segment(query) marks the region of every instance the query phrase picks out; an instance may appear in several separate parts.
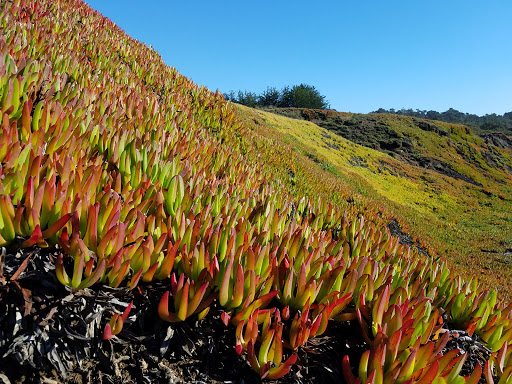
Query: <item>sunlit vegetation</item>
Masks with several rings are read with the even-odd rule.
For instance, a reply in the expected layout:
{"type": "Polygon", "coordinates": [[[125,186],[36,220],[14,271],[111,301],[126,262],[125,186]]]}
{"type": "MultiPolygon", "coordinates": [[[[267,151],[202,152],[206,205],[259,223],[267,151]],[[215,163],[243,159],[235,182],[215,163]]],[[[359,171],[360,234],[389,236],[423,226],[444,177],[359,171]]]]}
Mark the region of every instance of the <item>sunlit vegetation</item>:
{"type": "MultiPolygon", "coordinates": [[[[324,188],[323,184],[333,183],[332,191],[343,189],[346,195],[336,204],[346,204],[347,199],[353,200],[369,209],[376,204],[390,213],[386,219],[396,217],[423,246],[432,248],[432,252],[446,257],[458,271],[468,277],[475,275],[509,299],[512,291],[512,263],[507,253],[511,251],[510,236],[512,229],[512,190],[511,185],[512,151],[487,143],[464,126],[437,122],[430,122],[403,116],[380,114],[363,115],[326,111],[295,109],[269,109],[271,113],[239,107],[247,124],[262,136],[270,138],[293,150],[293,164],[308,164],[315,169],[307,176],[296,175],[293,183],[304,186],[299,193],[312,194],[308,181],[322,170],[329,170],[335,181],[327,183],[315,181],[311,184],[324,188]]],[[[333,193],[327,191],[324,196],[334,198],[333,193]]],[[[319,179],[331,179],[323,174],[319,179]]]]}
{"type": "Polygon", "coordinates": [[[313,86],[305,84],[283,87],[280,91],[273,87],[269,87],[259,95],[253,92],[247,91],[239,91],[235,94],[234,90],[224,94],[226,100],[253,108],[258,107],[272,107],[287,108],[291,107],[300,108],[308,108],[325,109],[329,108],[329,104],[324,96],[313,86]]]}
{"type": "MultiPolygon", "coordinates": [[[[387,155],[334,136],[306,121],[292,124],[275,118],[267,128],[281,131],[279,140],[254,130],[247,117],[219,94],[197,86],[163,63],[157,52],[134,40],[79,0],[1,2],[0,73],[0,104],[2,131],[0,138],[0,245],[7,248],[7,257],[17,250],[38,247],[56,247],[60,255],[54,259],[57,280],[72,291],[118,287],[130,290],[162,280],[169,288],[152,307],[163,321],[171,323],[205,319],[212,305],[221,306],[225,325],[236,330],[232,346],[263,379],[278,379],[295,367],[299,349],[306,347],[309,340],[323,334],[333,322],[349,322],[363,336],[366,349],[359,361],[340,360],[347,383],[477,383],[482,376],[490,383],[508,383],[512,378],[512,306],[474,278],[463,278],[443,260],[420,253],[391,235],[385,223],[397,206],[404,206],[403,215],[416,211],[411,227],[429,216],[419,197],[428,195],[419,179],[411,180],[382,167],[388,164],[405,167],[387,155]],[[460,374],[468,355],[444,348],[459,335],[448,332],[448,325],[478,336],[490,354],[465,377],[460,374]]],[[[132,304],[121,313],[103,318],[105,343],[123,332],[132,304]]],[[[454,194],[448,191],[435,206],[448,216],[454,204],[454,194]]],[[[434,177],[429,171],[416,171],[415,176],[434,177]]],[[[256,119],[274,119],[267,114],[254,114],[256,119]]]]}
{"type": "Polygon", "coordinates": [[[502,115],[498,115],[494,113],[480,116],[474,114],[464,113],[452,108],[451,108],[444,112],[422,110],[404,109],[396,110],[392,109],[388,110],[380,108],[374,113],[388,113],[421,118],[425,119],[442,121],[450,123],[463,124],[471,127],[477,131],[488,132],[493,132],[497,131],[509,133],[509,135],[512,131],[512,112],[507,112],[502,115]]]}

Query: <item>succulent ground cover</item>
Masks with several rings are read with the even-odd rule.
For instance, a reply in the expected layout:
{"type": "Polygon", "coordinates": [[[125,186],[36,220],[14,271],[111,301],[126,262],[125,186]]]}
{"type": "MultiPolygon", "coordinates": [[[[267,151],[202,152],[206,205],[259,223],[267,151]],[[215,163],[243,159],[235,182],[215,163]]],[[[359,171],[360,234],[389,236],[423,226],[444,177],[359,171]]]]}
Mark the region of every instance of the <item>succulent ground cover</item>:
{"type": "Polygon", "coordinates": [[[316,382],[326,380],[351,383],[509,383],[512,379],[512,305],[482,287],[477,279],[463,279],[442,260],[398,242],[374,208],[343,210],[321,196],[297,197],[281,176],[293,178],[303,165],[272,175],[281,145],[251,132],[232,104],[225,102],[222,95],[197,86],[164,64],[155,51],[134,40],[81,1],[1,1],[0,74],[0,104],[2,131],[0,138],[0,325],[1,380],[17,380],[21,366],[33,367],[29,379],[57,377],[60,381],[94,372],[90,358],[109,368],[108,377],[128,381],[168,381],[180,374],[180,355],[219,362],[216,369],[203,361],[209,380],[223,380],[213,369],[240,379],[316,382]],[[252,152],[259,146],[262,157],[252,152]]]}

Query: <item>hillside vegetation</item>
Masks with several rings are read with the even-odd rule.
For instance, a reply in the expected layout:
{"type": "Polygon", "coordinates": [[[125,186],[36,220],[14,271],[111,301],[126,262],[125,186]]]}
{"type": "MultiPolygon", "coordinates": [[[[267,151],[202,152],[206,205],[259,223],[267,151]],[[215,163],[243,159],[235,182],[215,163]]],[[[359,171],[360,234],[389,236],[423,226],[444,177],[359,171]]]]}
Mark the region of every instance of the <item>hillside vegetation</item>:
{"type": "MultiPolygon", "coordinates": [[[[499,133],[478,136],[465,126],[388,114],[372,114],[366,115],[316,110],[289,108],[254,110],[239,106],[249,125],[262,135],[278,140],[295,152],[295,156],[316,164],[318,168],[334,175],[339,188],[345,192],[337,204],[360,200],[357,196],[364,196],[365,206],[370,207],[375,203],[389,211],[388,221],[397,217],[422,246],[439,255],[446,256],[459,271],[467,276],[476,275],[509,298],[512,291],[512,189],[512,148],[507,145],[509,138],[499,133]]],[[[309,175],[304,177],[304,183],[312,179],[309,175]]]]}
{"type": "Polygon", "coordinates": [[[289,107],[302,108],[329,109],[329,105],[325,96],[321,95],[319,91],[314,87],[306,84],[301,84],[291,87],[287,86],[283,87],[280,91],[273,87],[269,87],[259,95],[255,93],[247,91],[243,92],[239,91],[235,94],[234,90],[224,94],[226,100],[247,106],[252,108],[259,107],[267,107],[272,106],[280,108],[291,108],[289,107]]]}
{"type": "Polygon", "coordinates": [[[375,113],[389,113],[415,117],[452,123],[464,124],[479,132],[493,132],[497,131],[512,134],[512,112],[507,112],[502,115],[498,115],[494,113],[480,116],[474,114],[464,113],[451,108],[444,112],[421,110],[404,109],[396,110],[392,109],[388,110],[380,108],[375,113]]]}
{"type": "MultiPolygon", "coordinates": [[[[486,171],[496,183],[454,161],[450,168],[467,179],[438,174],[354,143],[312,123],[238,107],[166,66],[156,51],[124,34],[117,26],[79,0],[0,1],[0,106],[2,130],[0,144],[0,374],[1,380],[44,382],[49,375],[63,382],[94,381],[110,375],[110,381],[170,381],[184,357],[206,365],[206,371],[190,370],[198,381],[210,371],[209,360],[218,361],[220,352],[231,353],[225,370],[229,380],[276,380],[284,382],[408,383],[509,383],[512,379],[512,304],[472,276],[462,276],[429,248],[429,240],[448,241],[426,230],[448,224],[459,195],[492,194],[492,202],[508,201],[506,173],[493,168],[486,171]],[[419,247],[399,242],[397,221],[407,230],[405,218],[418,233],[419,247]],[[228,351],[217,344],[230,334],[232,345],[228,351]],[[425,206],[419,196],[441,195],[425,206]],[[320,365],[313,355],[322,354],[320,365]]],[[[462,127],[445,126],[454,143],[469,143],[468,156],[478,142],[462,127]]],[[[419,147],[409,155],[418,161],[423,156],[419,147]]],[[[424,135],[410,126],[410,134],[424,135]]],[[[183,381],[194,379],[181,373],[183,381]]]]}

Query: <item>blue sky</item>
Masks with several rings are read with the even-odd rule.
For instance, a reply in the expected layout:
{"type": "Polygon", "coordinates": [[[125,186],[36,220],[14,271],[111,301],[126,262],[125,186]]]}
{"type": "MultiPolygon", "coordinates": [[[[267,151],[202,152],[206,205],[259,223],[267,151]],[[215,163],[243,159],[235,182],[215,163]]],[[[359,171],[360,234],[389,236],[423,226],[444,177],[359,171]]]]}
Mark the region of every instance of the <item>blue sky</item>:
{"type": "Polygon", "coordinates": [[[278,87],[303,83],[315,86],[336,110],[366,113],[380,108],[408,108],[444,111],[451,107],[464,112],[482,114],[512,112],[512,1],[413,0],[287,1],[218,1],[86,0],[92,7],[111,19],[131,36],[155,48],[167,64],[177,68],[179,72],[214,91],[246,90],[259,93],[269,86],[278,87]]]}

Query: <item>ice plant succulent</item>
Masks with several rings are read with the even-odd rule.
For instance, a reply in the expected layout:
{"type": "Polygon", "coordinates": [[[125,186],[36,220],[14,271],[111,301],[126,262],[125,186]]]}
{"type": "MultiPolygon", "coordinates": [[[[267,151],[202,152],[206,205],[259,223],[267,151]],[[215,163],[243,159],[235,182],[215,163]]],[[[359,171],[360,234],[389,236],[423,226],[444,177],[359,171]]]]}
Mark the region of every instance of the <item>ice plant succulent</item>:
{"type": "MultiPolygon", "coordinates": [[[[292,354],[287,360],[283,362],[283,347],[282,334],[283,326],[280,321],[280,316],[278,311],[274,311],[273,317],[269,311],[265,311],[261,318],[262,322],[261,341],[257,355],[256,356],[255,342],[254,337],[250,337],[246,345],[247,355],[249,361],[253,369],[260,374],[261,378],[276,379],[281,377],[288,373],[297,358],[297,354],[292,354]]],[[[253,326],[257,330],[252,332],[257,333],[258,314],[256,314],[256,322],[253,326]]]]}
{"type": "Polygon", "coordinates": [[[59,281],[63,284],[71,287],[75,289],[82,289],[90,287],[99,281],[103,276],[105,269],[105,260],[101,260],[94,268],[94,259],[90,259],[86,264],[83,253],[76,257],[74,259],[73,273],[72,278],[69,278],[64,265],[64,256],[61,252],[56,259],[56,274],[59,281]]]}
{"type": "Polygon", "coordinates": [[[103,339],[108,340],[121,332],[124,324],[128,318],[130,312],[133,304],[132,300],[126,308],[121,315],[117,313],[114,314],[109,322],[106,326],[104,330],[103,339]]]}
{"type": "Polygon", "coordinates": [[[208,289],[208,282],[204,282],[199,288],[195,282],[185,278],[184,274],[180,275],[179,280],[174,273],[171,277],[171,288],[175,312],[169,312],[169,297],[170,293],[168,290],[163,296],[158,307],[158,313],[163,320],[170,322],[175,322],[184,321],[189,317],[197,313],[200,320],[208,313],[210,305],[216,297],[216,293],[213,293],[206,297],[205,296],[208,289]]]}
{"type": "MultiPolygon", "coordinates": [[[[221,94],[199,87],[162,62],[157,52],[128,36],[81,1],[17,0],[0,4],[0,185],[0,246],[60,246],[54,269],[59,282],[76,290],[105,285],[143,290],[155,280],[171,286],[155,309],[165,322],[185,321],[194,315],[205,317],[214,301],[222,310],[222,322],[235,328],[235,348],[262,378],[277,379],[292,370],[299,350],[328,330],[333,321],[349,322],[363,335],[367,348],[353,373],[347,357],[341,364],[348,383],[476,383],[482,375],[488,383],[512,381],[512,308],[474,280],[464,282],[444,261],[420,254],[392,236],[379,214],[381,207],[371,210],[357,202],[343,209],[320,197],[306,198],[317,186],[307,192],[297,185],[293,195],[287,192],[279,173],[270,177],[268,163],[286,162],[285,178],[296,173],[313,174],[309,166],[280,155],[291,149],[251,132],[232,104],[225,101],[221,94]],[[492,352],[489,360],[467,377],[459,376],[466,357],[455,351],[445,351],[448,325],[460,327],[477,336],[492,352]],[[247,151],[262,153],[261,160],[247,151]]],[[[114,314],[104,329],[105,341],[119,333],[128,317],[131,303],[122,314],[114,314]]]]}

